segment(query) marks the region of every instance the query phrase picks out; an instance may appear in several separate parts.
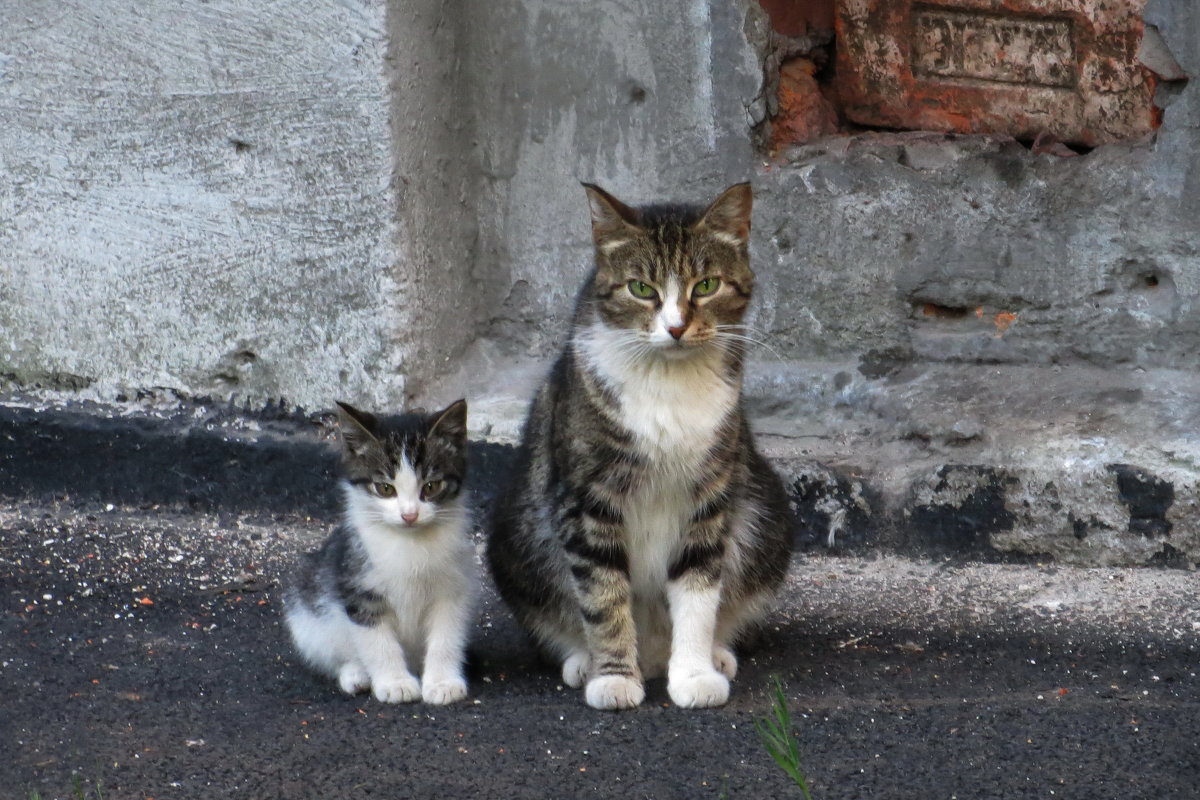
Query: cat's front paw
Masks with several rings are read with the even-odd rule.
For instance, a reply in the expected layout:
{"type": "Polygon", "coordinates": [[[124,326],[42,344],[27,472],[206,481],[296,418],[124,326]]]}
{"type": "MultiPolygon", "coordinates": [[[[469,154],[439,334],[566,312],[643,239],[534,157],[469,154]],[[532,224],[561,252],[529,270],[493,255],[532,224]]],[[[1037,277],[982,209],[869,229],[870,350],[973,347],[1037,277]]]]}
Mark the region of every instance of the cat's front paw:
{"type": "Polygon", "coordinates": [[[586,702],[591,707],[602,710],[616,710],[634,708],[642,702],[645,694],[644,688],[640,682],[630,677],[622,675],[600,675],[588,681],[585,691],[586,702]]]}
{"type": "Polygon", "coordinates": [[[467,686],[464,680],[460,678],[449,679],[430,682],[425,682],[422,686],[422,697],[425,703],[442,705],[460,701],[466,698],[468,694],[467,686]]]}
{"type": "Polygon", "coordinates": [[[704,708],[722,705],[728,701],[730,686],[728,678],[713,669],[712,671],[701,671],[679,677],[670,677],[668,683],[668,693],[675,704],[683,708],[704,708]]]}
{"type": "Polygon", "coordinates": [[[385,676],[372,681],[372,689],[374,697],[381,702],[392,703],[405,703],[417,701],[421,696],[421,687],[416,678],[411,675],[401,675],[399,676],[385,676]]]}
{"type": "Polygon", "coordinates": [[[720,645],[715,645],[713,649],[713,662],[715,669],[728,679],[732,680],[736,675],[738,667],[737,657],[730,648],[720,645]]]}
{"type": "Polygon", "coordinates": [[[571,688],[580,688],[585,684],[590,666],[590,655],[585,651],[574,651],[564,661],[562,669],[562,681],[571,688]]]}

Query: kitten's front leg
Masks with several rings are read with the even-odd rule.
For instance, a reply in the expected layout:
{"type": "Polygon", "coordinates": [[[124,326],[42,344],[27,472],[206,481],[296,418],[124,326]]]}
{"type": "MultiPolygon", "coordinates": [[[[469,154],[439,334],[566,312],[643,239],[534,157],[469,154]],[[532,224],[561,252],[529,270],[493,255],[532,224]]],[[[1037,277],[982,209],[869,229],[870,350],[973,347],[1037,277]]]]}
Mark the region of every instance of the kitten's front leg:
{"type": "Polygon", "coordinates": [[[670,569],[667,592],[672,628],[671,654],[668,664],[668,692],[675,704],[686,708],[720,706],[728,700],[730,686],[728,677],[717,670],[714,664],[714,641],[720,597],[720,562],[724,549],[711,543],[720,539],[698,537],[703,531],[694,530],[688,544],[670,569]]]}
{"type": "Polygon", "coordinates": [[[622,541],[619,516],[609,509],[587,509],[582,512],[579,525],[566,539],[565,548],[569,558],[575,594],[579,603],[590,657],[589,675],[585,690],[585,700],[593,709],[614,710],[636,707],[644,698],[644,689],[637,661],[636,633],[632,613],[628,557],[622,541]]]}
{"type": "Polygon", "coordinates": [[[403,649],[390,627],[381,620],[370,624],[352,623],[352,635],[357,656],[369,676],[372,692],[376,699],[387,703],[413,702],[421,697],[420,684],[408,669],[403,649]]]}
{"type": "Polygon", "coordinates": [[[466,588],[454,586],[443,589],[448,595],[436,599],[431,607],[428,620],[427,644],[422,685],[422,696],[425,702],[433,704],[447,704],[465,699],[469,693],[462,672],[467,635],[469,603],[466,588]],[[450,592],[461,589],[451,597],[450,592]]]}

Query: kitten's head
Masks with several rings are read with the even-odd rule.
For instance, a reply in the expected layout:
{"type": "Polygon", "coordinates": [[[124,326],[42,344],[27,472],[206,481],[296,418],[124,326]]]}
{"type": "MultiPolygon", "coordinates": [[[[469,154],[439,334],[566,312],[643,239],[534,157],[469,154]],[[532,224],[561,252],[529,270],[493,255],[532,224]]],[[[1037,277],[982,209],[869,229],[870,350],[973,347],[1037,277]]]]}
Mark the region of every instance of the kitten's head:
{"type": "Polygon", "coordinates": [[[342,444],[342,467],[347,486],[346,498],[350,511],[362,520],[398,528],[416,528],[431,524],[455,511],[466,472],[467,433],[465,400],[459,400],[443,410],[432,414],[414,413],[383,419],[338,402],[342,444]]]}
{"type": "Polygon", "coordinates": [[[585,184],[590,204],[597,265],[593,288],[596,312],[608,328],[625,332],[633,342],[669,357],[681,357],[723,340],[721,333],[740,325],[749,302],[754,279],[748,260],[752,191],[748,182],[731,186],[707,207],[659,206],[631,208],[595,185],[585,184]]]}

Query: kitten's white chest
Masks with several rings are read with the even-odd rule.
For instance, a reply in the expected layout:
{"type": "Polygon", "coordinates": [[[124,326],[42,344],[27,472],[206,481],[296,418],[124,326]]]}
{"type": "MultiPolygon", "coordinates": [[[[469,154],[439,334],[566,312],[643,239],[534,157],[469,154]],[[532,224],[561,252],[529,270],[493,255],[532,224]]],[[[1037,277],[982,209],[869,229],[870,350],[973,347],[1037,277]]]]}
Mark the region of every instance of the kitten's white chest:
{"type": "Polygon", "coordinates": [[[367,583],[386,597],[393,613],[393,622],[402,641],[423,639],[426,610],[440,597],[460,595],[468,591],[467,580],[468,558],[465,534],[459,521],[455,520],[415,535],[406,535],[384,528],[362,523],[359,529],[370,560],[367,583]]]}

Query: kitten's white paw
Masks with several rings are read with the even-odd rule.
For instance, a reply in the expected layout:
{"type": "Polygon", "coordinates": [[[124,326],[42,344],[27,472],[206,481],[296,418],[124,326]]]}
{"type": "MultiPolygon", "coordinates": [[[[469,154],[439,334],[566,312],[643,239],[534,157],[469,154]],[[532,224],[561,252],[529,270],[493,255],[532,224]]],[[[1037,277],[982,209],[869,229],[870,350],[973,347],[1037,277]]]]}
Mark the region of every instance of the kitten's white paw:
{"type": "Polygon", "coordinates": [[[369,676],[363,666],[355,661],[342,665],[338,672],[337,679],[340,688],[345,694],[355,695],[369,688],[371,684],[369,676]]]}
{"type": "Polygon", "coordinates": [[[573,651],[564,661],[562,669],[562,681],[571,688],[581,688],[587,680],[588,671],[590,667],[590,655],[585,651],[573,651]]]}
{"type": "Polygon", "coordinates": [[[591,707],[603,710],[616,710],[636,707],[643,701],[645,693],[642,684],[631,677],[620,675],[600,675],[588,681],[585,691],[586,702],[591,707]]]}
{"type": "Polygon", "coordinates": [[[422,697],[425,703],[441,705],[451,703],[466,699],[468,692],[467,685],[463,679],[458,678],[432,682],[425,682],[422,686],[422,697]]]}
{"type": "Polygon", "coordinates": [[[696,672],[679,678],[670,677],[668,683],[668,693],[675,704],[683,708],[704,708],[722,705],[728,701],[730,686],[728,678],[714,670],[696,672]]]}
{"type": "Polygon", "coordinates": [[[730,648],[720,645],[715,645],[713,649],[713,662],[715,669],[728,679],[732,680],[736,675],[738,667],[737,657],[730,648]]]}
{"type": "Polygon", "coordinates": [[[413,702],[421,698],[421,687],[416,678],[411,675],[388,675],[372,681],[372,689],[374,697],[381,702],[392,703],[402,703],[413,702]]]}

